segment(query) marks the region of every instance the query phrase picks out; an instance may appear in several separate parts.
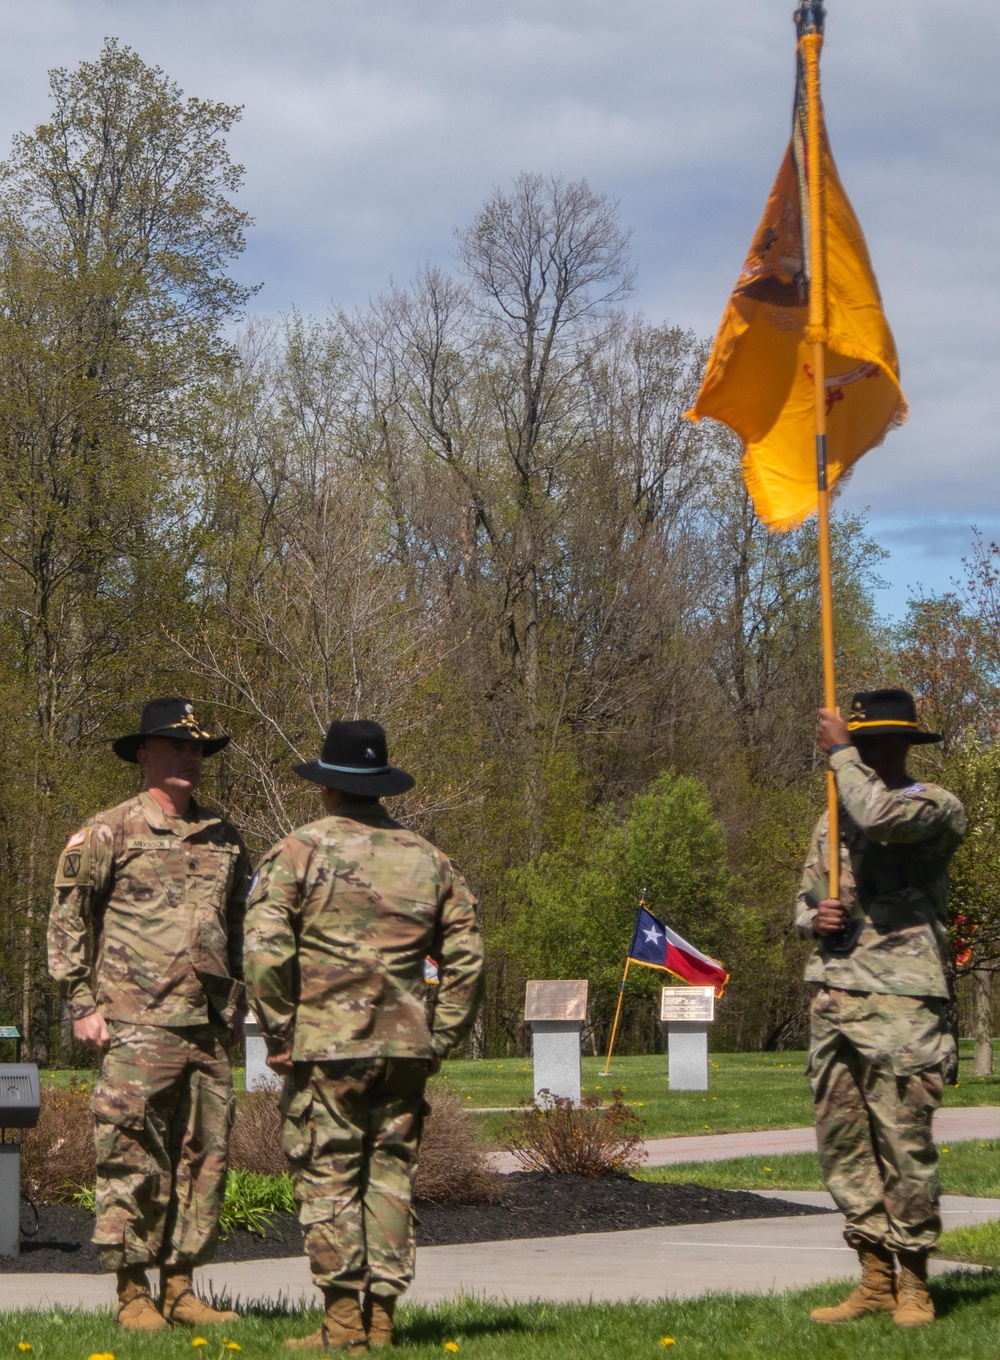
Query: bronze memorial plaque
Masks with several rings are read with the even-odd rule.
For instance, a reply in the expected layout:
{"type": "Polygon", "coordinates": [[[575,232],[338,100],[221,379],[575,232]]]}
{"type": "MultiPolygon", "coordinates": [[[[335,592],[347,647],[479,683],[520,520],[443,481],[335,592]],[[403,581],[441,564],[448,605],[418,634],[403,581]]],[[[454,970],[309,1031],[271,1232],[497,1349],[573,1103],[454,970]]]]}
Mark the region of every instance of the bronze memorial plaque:
{"type": "Polygon", "coordinates": [[[714,988],[710,986],[668,986],[661,989],[661,1004],[660,1019],[665,1022],[676,1021],[714,1021],[714,988]]]}
{"type": "Polygon", "coordinates": [[[583,1021],[586,1017],[588,983],[586,979],[572,980],[535,980],[526,982],[525,1007],[524,1021],[583,1021]]]}

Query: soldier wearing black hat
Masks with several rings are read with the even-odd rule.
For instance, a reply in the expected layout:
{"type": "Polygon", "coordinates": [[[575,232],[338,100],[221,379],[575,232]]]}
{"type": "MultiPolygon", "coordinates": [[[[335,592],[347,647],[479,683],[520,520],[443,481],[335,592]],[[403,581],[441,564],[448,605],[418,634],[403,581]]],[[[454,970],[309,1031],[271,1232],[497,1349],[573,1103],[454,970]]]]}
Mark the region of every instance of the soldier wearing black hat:
{"type": "Polygon", "coordinates": [[[118,1273],[119,1325],[139,1331],[160,1331],[177,1322],[193,1326],[236,1320],[236,1314],[217,1311],[193,1294],[191,1271],[212,1258],[225,1185],[233,1093],[228,1047],[230,1025],[244,1010],[241,949],[249,864],[240,837],[229,823],[195,801],[203,760],[226,747],[228,735],[213,736],[199,722],[189,699],[170,697],[153,700],[143,708],[139,730],[114,740],[114,753],[144,770],[145,790],[111,810],[99,813],[69,838],[60,858],[49,925],[49,970],[63,990],[77,1039],[95,1046],[104,1057],[93,1099],[98,1162],[95,1241],[103,1267],[118,1273]],[[152,1301],[146,1271],[152,1265],[161,1269],[160,1309],[152,1301]]]}
{"type": "Polygon", "coordinates": [[[390,764],[384,729],[371,720],[332,722],[318,759],[295,766],[296,773],[320,787],[325,816],[293,832],[266,855],[256,876],[247,915],[246,973],[249,996],[268,1044],[270,1066],[285,1077],[283,1145],[292,1169],[314,1282],[323,1290],[326,1308],[320,1331],[287,1342],[291,1348],[358,1349],[391,1345],[395,1304],[413,1277],[415,1251],[410,1199],[418,1161],[427,1077],[469,1031],[479,1005],[483,956],[473,897],[460,873],[441,851],[415,832],[391,819],[379,800],[412,789],[414,777],[390,764]],[[430,1023],[425,1005],[424,962],[430,956],[440,965],[439,995],[430,1023]]]}
{"type": "Polygon", "coordinates": [[[830,898],[828,824],[825,813],[814,833],[798,898],[796,922],[799,933],[817,942],[805,974],[814,987],[809,1065],[816,1115],[818,1149],[826,1185],[848,1220],[845,1236],[862,1263],[862,1283],[838,1306],[813,1310],[813,1320],[825,1323],[847,1322],[871,1313],[891,1312],[898,1326],[913,1327],[933,1321],[934,1308],[926,1283],[928,1253],[934,1249],[941,1227],[932,1119],[957,1053],[947,1022],[948,864],[966,832],[966,818],[960,802],[944,788],[906,773],[910,746],[938,742],[940,735],[920,729],[912,696],[903,689],[882,689],[855,694],[846,723],[835,711],[820,709],[816,736],[834,771],[839,801],[840,898],[830,898]]]}

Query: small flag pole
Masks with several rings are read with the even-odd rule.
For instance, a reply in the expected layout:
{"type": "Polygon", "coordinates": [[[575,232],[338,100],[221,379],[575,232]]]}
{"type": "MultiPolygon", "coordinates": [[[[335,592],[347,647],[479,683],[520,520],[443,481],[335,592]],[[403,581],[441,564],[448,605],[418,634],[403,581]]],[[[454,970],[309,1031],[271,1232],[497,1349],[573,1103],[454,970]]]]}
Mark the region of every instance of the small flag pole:
{"type": "Polygon", "coordinates": [[[620,987],[615,1016],[604,1071],[599,1074],[603,1077],[609,1076],[609,1069],[622,1007],[625,987],[631,960],[627,957],[623,976],[620,987]]]}
{"type": "MultiPolygon", "coordinates": [[[[828,483],[825,366],[826,292],[826,218],[824,172],[825,147],[822,132],[819,61],[823,39],[825,10],[821,0],[804,0],[795,16],[805,75],[807,98],[806,161],[809,209],[809,328],[813,333],[813,371],[818,502],[818,536],[824,707],[833,710],[837,708],[836,691],[828,483]]],[[[837,789],[834,772],[827,768],[828,847],[828,889],[830,898],[839,898],[839,837],[837,789]]]]}

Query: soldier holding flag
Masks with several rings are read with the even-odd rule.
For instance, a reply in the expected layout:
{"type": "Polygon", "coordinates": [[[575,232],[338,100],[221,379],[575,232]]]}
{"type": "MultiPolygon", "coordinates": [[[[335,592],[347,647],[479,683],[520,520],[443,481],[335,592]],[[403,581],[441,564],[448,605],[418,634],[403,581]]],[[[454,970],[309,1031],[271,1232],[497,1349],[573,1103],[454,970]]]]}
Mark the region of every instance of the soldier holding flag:
{"type": "Polygon", "coordinates": [[[813,1310],[815,1322],[838,1323],[885,1311],[903,1328],[926,1324],[935,1317],[927,1285],[927,1259],[941,1231],[937,1158],[931,1122],[957,1055],[946,1017],[949,993],[946,975],[948,864],[966,832],[966,818],[959,800],[936,784],[915,781],[905,770],[911,745],[939,742],[939,735],[919,729],[912,695],[902,689],[884,689],[855,694],[847,723],[832,710],[820,709],[817,740],[829,757],[840,800],[840,896],[830,895],[830,836],[825,813],[814,832],[798,898],[796,924],[799,933],[818,942],[805,971],[813,988],[809,1072],[814,1098],[819,1156],[826,1184],[847,1220],[845,1239],[858,1253],[863,1271],[860,1284],[840,1305],[813,1310]]]}
{"type": "Polygon", "coordinates": [[[806,976],[816,987],[810,1060],[821,1159],[828,1186],[848,1217],[848,1240],[860,1251],[862,1286],[836,1308],[815,1310],[815,1321],[836,1322],[888,1310],[902,1327],[933,1319],[925,1264],[940,1227],[931,1121],[954,1045],[944,1026],[947,864],[965,832],[965,815],[954,796],[931,784],[916,784],[905,771],[909,745],[940,739],[918,728],[912,697],[899,689],[857,694],[846,726],[837,714],[830,522],[830,494],[847,469],[907,418],[896,349],[860,226],[836,170],[824,122],[818,70],[826,16],[822,0],[802,0],[796,12],[797,75],[791,139],[754,240],[723,317],[690,419],[713,418],[730,426],[744,442],[743,475],[758,516],[772,531],[788,530],[817,513],[824,704],[817,739],[829,756],[826,815],[815,832],[799,900],[797,928],[819,941],[806,976]],[[898,1298],[893,1256],[899,1263],[898,1298]]]}

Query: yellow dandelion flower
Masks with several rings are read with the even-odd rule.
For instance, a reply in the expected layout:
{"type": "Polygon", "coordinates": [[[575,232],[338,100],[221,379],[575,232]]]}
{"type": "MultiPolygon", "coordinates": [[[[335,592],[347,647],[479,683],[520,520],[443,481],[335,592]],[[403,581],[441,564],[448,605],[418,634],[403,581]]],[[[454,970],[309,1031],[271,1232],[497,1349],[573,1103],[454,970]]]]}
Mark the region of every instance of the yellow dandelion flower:
{"type": "Polygon", "coordinates": [[[191,1342],[192,1347],[200,1347],[208,1344],[206,1339],[202,1337],[194,1337],[191,1342]]]}
{"type": "Polygon", "coordinates": [[[18,1343],[18,1350],[22,1352],[30,1352],[33,1348],[32,1344],[23,1341],[18,1343]]]}
{"type": "Polygon", "coordinates": [[[950,1149],[947,1147],[942,1147],[941,1150],[942,1153],[946,1154],[950,1153],[950,1149]]]}
{"type": "Polygon", "coordinates": [[[664,1347],[670,1346],[676,1343],[674,1337],[663,1336],[660,1340],[660,1345],[664,1347]]]}
{"type": "Polygon", "coordinates": [[[455,1342],[450,1340],[444,1343],[444,1349],[453,1353],[458,1353],[460,1349],[459,1345],[455,1342]]]}
{"type": "Polygon", "coordinates": [[[223,1339],[222,1345],[226,1349],[232,1351],[241,1351],[242,1349],[241,1345],[236,1342],[223,1339]]]}
{"type": "Polygon", "coordinates": [[[773,1170],[769,1167],[765,1166],[763,1169],[764,1172],[769,1173],[773,1170]]]}

